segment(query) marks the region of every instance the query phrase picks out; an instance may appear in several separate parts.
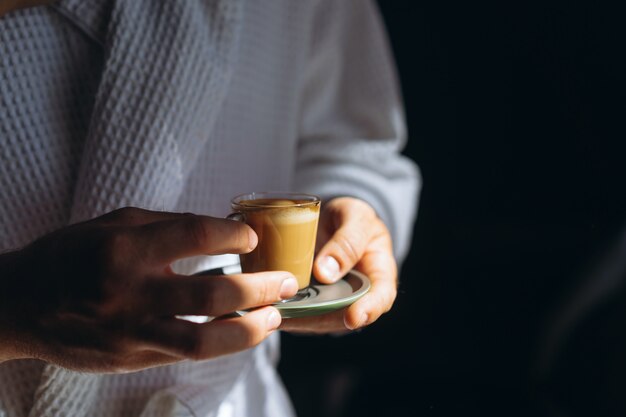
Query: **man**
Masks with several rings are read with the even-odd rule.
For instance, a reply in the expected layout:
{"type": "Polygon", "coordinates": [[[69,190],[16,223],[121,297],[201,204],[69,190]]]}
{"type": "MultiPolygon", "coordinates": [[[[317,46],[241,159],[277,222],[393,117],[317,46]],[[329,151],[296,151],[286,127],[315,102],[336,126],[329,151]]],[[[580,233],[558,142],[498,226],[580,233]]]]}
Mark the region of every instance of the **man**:
{"type": "MultiPolygon", "coordinates": [[[[277,329],[317,333],[340,332],[368,325],[391,308],[396,292],[397,261],[406,254],[416,204],[418,177],[415,165],[399,155],[405,135],[401,101],[382,25],[372,2],[298,2],[61,0],[44,6],[8,11],[0,19],[0,157],[3,182],[0,192],[0,270],[3,290],[0,299],[0,414],[17,415],[290,415],[294,414],[275,371],[278,348],[277,329]],[[314,274],[323,283],[333,283],[354,266],[371,278],[371,291],[349,308],[320,317],[282,320],[270,303],[292,296],[296,289],[288,273],[231,274],[208,278],[190,274],[231,264],[234,255],[253,250],[257,236],[245,225],[224,219],[230,198],[244,191],[293,190],[320,195],[323,199],[314,274]],[[250,307],[255,309],[242,317],[197,323],[176,319],[181,315],[219,316],[250,307]]],[[[11,9],[33,4],[17,1],[11,9]]]]}

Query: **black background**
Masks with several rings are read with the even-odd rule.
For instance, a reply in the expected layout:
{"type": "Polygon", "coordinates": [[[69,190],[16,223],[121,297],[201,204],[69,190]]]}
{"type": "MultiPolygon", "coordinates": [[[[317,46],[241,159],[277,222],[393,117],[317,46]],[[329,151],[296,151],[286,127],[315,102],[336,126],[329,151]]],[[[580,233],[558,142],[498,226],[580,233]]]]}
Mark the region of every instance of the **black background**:
{"type": "Polygon", "coordinates": [[[613,308],[609,314],[595,313],[593,322],[579,326],[568,353],[559,357],[561,371],[539,381],[533,370],[545,340],[546,325],[578,283],[594,279],[592,270],[620,237],[626,223],[626,168],[623,142],[626,137],[626,18],[618,2],[497,2],[384,0],[379,2],[395,55],[406,105],[409,139],[405,154],[419,163],[424,181],[412,249],[403,267],[399,294],[394,310],[360,333],[339,338],[284,335],[280,370],[300,416],[601,416],[626,415],[618,402],[626,395],[625,379],[601,373],[602,365],[614,369],[624,364],[606,363],[595,365],[610,353],[596,346],[608,346],[626,358],[626,350],[614,336],[626,332],[623,308],[613,308]]]}

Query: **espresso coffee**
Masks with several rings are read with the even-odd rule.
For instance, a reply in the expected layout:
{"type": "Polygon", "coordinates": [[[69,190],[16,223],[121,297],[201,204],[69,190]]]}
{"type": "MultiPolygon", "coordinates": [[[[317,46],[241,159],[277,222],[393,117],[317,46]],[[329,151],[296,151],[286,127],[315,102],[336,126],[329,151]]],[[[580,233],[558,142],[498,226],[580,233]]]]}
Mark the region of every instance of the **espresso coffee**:
{"type": "Polygon", "coordinates": [[[310,283],[311,270],[314,254],[320,206],[318,201],[276,198],[263,198],[237,201],[232,207],[242,214],[244,222],[254,229],[258,237],[258,245],[251,253],[240,255],[242,272],[256,272],[276,270],[289,271],[298,279],[299,289],[306,288],[310,283]]]}

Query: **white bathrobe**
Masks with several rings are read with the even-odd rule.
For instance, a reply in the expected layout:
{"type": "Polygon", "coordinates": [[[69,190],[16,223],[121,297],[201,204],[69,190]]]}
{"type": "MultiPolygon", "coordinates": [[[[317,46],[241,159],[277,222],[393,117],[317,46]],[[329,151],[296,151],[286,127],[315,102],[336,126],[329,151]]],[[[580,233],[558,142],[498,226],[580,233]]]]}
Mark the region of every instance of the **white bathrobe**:
{"type": "MultiPolygon", "coordinates": [[[[415,164],[399,154],[405,139],[404,117],[396,77],[380,16],[370,0],[273,0],[269,1],[211,0],[159,1],[151,0],[61,0],[53,5],[14,12],[0,18],[0,252],[19,248],[50,231],[124,206],[225,216],[232,196],[249,191],[294,190],[318,194],[324,198],[349,194],[372,204],[393,234],[396,255],[400,261],[407,252],[417,204],[419,177],[415,164]]],[[[8,361],[0,364],[0,416],[288,416],[294,413],[275,370],[279,347],[277,335],[253,349],[207,361],[182,363],[124,375],[82,374],[33,360],[8,361]]],[[[175,266],[186,273],[237,262],[234,256],[194,258],[175,266]]]]}

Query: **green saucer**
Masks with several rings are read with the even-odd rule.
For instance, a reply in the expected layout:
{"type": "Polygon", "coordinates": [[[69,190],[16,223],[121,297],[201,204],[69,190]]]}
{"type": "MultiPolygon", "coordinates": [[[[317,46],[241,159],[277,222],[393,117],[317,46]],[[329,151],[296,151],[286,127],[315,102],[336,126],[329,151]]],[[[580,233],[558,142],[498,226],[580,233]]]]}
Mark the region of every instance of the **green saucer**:
{"type": "Polygon", "coordinates": [[[297,299],[286,300],[272,305],[280,311],[282,318],[291,318],[320,315],[344,308],[350,305],[367,293],[371,285],[370,280],[363,274],[357,271],[352,270],[340,280],[333,284],[321,284],[313,282],[308,288],[305,296],[297,299]]]}

